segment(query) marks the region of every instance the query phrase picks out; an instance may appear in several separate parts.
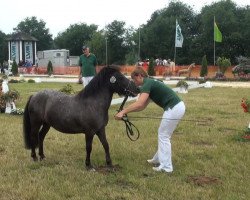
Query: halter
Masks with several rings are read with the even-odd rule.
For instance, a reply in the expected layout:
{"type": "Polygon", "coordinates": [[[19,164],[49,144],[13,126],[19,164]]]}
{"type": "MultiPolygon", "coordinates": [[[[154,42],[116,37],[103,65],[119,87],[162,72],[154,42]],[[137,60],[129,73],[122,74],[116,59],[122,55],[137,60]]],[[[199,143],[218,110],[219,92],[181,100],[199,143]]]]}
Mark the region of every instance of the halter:
{"type": "MultiPolygon", "coordinates": [[[[129,94],[132,94],[136,96],[134,92],[132,92],[131,90],[129,90],[129,87],[130,87],[131,81],[129,81],[127,87],[124,89],[125,94],[126,95],[124,99],[124,102],[122,106],[124,106],[125,103],[129,95],[129,94]],[[126,99],[126,100],[125,99],[126,99]]],[[[122,108],[124,108],[122,107],[122,108]]]]}
{"type": "MultiPolygon", "coordinates": [[[[124,117],[123,115],[122,121],[124,121],[126,127],[126,131],[127,135],[131,141],[135,141],[139,138],[140,134],[139,130],[138,129],[133,123],[129,121],[127,114],[126,113],[124,117]],[[135,131],[134,133],[133,129],[134,127],[135,131]]],[[[124,99],[118,111],[119,113],[122,109],[123,110],[124,105],[128,98],[127,94],[124,98],[124,99]]],[[[125,90],[126,92],[126,89],[125,90]]]]}
{"type": "MultiPolygon", "coordinates": [[[[130,94],[133,94],[135,96],[137,95],[129,89],[131,82],[132,81],[129,81],[127,87],[123,88],[125,87],[122,87],[124,90],[125,96],[130,96],[130,94]]],[[[115,82],[116,84],[116,77],[114,76],[113,75],[110,79],[110,83],[114,84],[115,82]]],[[[118,81],[118,85],[121,87],[121,86],[118,81]]],[[[125,102],[127,100],[126,98],[125,102]]]]}

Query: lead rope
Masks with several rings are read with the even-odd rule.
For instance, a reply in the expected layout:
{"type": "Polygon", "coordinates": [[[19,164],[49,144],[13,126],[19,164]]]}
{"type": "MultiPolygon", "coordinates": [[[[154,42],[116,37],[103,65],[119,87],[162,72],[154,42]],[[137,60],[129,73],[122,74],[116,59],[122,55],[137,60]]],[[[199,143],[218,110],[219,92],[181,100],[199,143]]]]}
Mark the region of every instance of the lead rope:
{"type": "MultiPolygon", "coordinates": [[[[125,114],[125,115],[122,119],[122,121],[124,121],[126,128],[126,133],[128,137],[131,141],[135,141],[139,138],[140,134],[139,130],[138,129],[133,123],[129,121],[127,114],[125,114]],[[133,129],[134,127],[135,131],[133,129]]],[[[118,111],[119,113],[122,109],[123,110],[124,105],[128,98],[128,96],[125,96],[123,101],[118,111]]]]}

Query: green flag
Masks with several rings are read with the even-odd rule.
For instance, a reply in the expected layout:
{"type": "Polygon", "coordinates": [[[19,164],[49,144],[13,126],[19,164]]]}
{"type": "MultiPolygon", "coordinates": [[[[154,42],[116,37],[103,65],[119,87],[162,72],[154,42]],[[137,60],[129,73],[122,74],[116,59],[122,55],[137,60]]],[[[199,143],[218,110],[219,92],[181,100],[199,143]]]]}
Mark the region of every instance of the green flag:
{"type": "Polygon", "coordinates": [[[216,22],[214,22],[214,41],[217,42],[222,42],[222,34],[218,28],[216,22]]]}

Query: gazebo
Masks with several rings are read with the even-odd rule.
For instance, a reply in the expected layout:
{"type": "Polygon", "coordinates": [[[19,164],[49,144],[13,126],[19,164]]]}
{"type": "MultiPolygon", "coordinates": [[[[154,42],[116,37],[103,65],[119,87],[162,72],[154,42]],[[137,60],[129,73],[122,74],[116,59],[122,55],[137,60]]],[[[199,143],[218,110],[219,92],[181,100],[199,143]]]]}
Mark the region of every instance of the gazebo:
{"type": "Polygon", "coordinates": [[[19,32],[14,34],[9,38],[7,39],[8,43],[9,60],[15,61],[18,63],[23,62],[28,62],[32,64],[32,65],[36,64],[36,53],[37,49],[36,46],[36,42],[38,41],[35,37],[28,35],[29,34],[19,32]]]}

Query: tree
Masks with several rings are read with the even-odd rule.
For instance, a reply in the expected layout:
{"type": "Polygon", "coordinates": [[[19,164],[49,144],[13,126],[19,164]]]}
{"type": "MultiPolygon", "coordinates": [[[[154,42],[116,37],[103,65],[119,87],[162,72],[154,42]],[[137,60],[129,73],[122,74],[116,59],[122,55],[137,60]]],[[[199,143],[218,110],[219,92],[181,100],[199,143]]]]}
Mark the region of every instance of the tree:
{"type": "Polygon", "coordinates": [[[106,38],[105,33],[102,29],[101,31],[95,32],[92,37],[87,43],[87,46],[89,46],[91,50],[96,56],[98,64],[99,65],[106,65],[106,38]]]}
{"type": "Polygon", "coordinates": [[[126,46],[126,52],[125,59],[125,63],[129,65],[133,65],[137,63],[137,62],[140,58],[139,57],[138,51],[139,45],[139,39],[137,34],[136,36],[136,32],[134,28],[130,26],[125,31],[124,46],[126,46]]]}
{"type": "Polygon", "coordinates": [[[57,37],[54,39],[56,48],[60,48],[67,49],[69,50],[71,55],[78,55],[82,54],[82,46],[85,45],[92,40],[93,35],[96,33],[98,25],[93,25],[93,24],[89,26],[87,24],[83,23],[78,23],[80,24],[74,24],[72,25],[63,32],[59,33],[57,37]]]}
{"type": "Polygon", "coordinates": [[[13,75],[16,76],[18,73],[18,66],[15,60],[14,60],[12,65],[12,69],[11,70],[13,75]]]}
{"type": "Polygon", "coordinates": [[[126,22],[114,20],[111,24],[108,24],[106,28],[108,49],[108,63],[111,64],[124,64],[125,62],[125,56],[127,53],[127,46],[125,42],[125,34],[126,30],[124,26],[125,26],[125,23],[126,22]]]}
{"type": "Polygon", "coordinates": [[[6,34],[1,31],[0,32],[0,64],[3,64],[3,61],[8,60],[8,48],[6,38],[6,34]]]}
{"type": "Polygon", "coordinates": [[[175,39],[176,19],[177,19],[182,29],[182,33],[184,37],[184,43],[182,48],[178,48],[178,54],[176,54],[176,59],[178,62],[178,64],[182,64],[187,63],[193,61],[192,56],[189,55],[190,49],[190,44],[192,44],[192,40],[195,35],[195,29],[192,27],[195,27],[195,16],[193,11],[191,7],[186,5],[181,2],[177,2],[171,1],[168,7],[156,11],[152,14],[151,18],[145,26],[142,26],[141,33],[141,54],[143,59],[149,57],[167,59],[172,59],[172,61],[174,57],[175,45],[175,39]]]}
{"type": "Polygon", "coordinates": [[[202,64],[200,74],[201,77],[207,76],[208,72],[208,68],[207,67],[208,65],[206,56],[205,54],[202,58],[202,64]]]}
{"type": "Polygon", "coordinates": [[[49,30],[50,29],[46,28],[46,24],[43,20],[39,20],[39,22],[35,16],[28,18],[30,17],[25,18],[25,20],[20,22],[17,26],[17,27],[13,29],[16,32],[23,32],[32,36],[38,39],[37,46],[37,50],[48,50],[53,48],[53,41],[52,36],[53,35],[49,34],[49,30]]]}
{"type": "Polygon", "coordinates": [[[154,59],[152,57],[149,62],[148,73],[149,76],[154,76],[155,74],[154,68],[156,64],[155,63],[154,59]]]}

